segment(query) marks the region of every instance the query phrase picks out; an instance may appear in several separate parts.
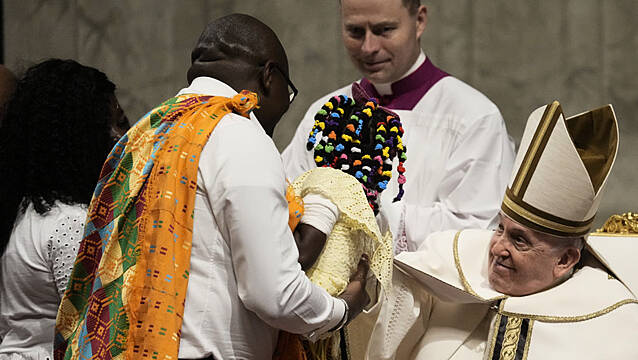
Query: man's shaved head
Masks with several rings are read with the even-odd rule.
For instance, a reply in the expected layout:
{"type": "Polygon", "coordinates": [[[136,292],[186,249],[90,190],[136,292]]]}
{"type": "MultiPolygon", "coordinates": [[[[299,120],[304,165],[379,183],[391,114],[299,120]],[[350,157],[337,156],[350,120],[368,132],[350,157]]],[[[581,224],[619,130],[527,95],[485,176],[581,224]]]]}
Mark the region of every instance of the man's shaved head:
{"type": "Polygon", "coordinates": [[[196,66],[200,62],[204,63],[224,59],[243,62],[255,66],[260,66],[270,59],[276,59],[280,65],[287,67],[287,58],[283,47],[276,35],[269,27],[257,19],[246,14],[232,14],[210,22],[203,31],[191,55],[193,65],[189,71],[189,81],[192,81],[191,72],[195,75],[205,75],[205,69],[196,66]]]}
{"type": "Polygon", "coordinates": [[[271,135],[274,127],[288,107],[287,84],[281,75],[276,75],[276,69],[280,69],[288,77],[288,62],[284,48],[275,33],[266,25],[254,17],[243,14],[232,14],[212,21],[205,28],[191,54],[191,66],[186,75],[190,84],[197,77],[203,76],[215,78],[227,84],[237,91],[246,89],[258,93],[260,100],[260,107],[256,113],[265,130],[271,135]]]}

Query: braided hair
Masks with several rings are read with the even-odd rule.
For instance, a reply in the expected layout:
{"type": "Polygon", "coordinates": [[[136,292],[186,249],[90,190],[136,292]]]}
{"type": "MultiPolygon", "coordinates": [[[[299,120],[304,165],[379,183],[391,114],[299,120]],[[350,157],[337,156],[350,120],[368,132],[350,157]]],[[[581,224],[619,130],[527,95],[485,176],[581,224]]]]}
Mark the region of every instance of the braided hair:
{"type": "Polygon", "coordinates": [[[0,180],[0,199],[4,200],[0,212],[0,256],[9,240],[18,212],[24,212],[27,205],[32,202],[36,213],[45,215],[58,200],[66,204],[89,204],[104,161],[114,143],[111,132],[113,116],[113,102],[115,86],[105,74],[96,69],[82,65],[72,60],[51,59],[30,67],[19,81],[12,99],[8,104],[6,116],[0,128],[0,167],[4,173],[0,180]]]}
{"type": "Polygon", "coordinates": [[[402,142],[403,129],[399,117],[380,108],[377,101],[373,98],[362,104],[345,95],[339,95],[329,99],[315,115],[315,123],[310,132],[307,144],[307,151],[314,150],[314,161],[318,167],[330,167],[341,170],[357,178],[362,185],[368,201],[375,215],[379,212],[378,198],[380,193],[385,190],[392,175],[393,158],[398,157],[399,163],[397,170],[398,174],[399,192],[393,201],[400,201],[404,193],[405,173],[404,163],[407,159],[406,149],[402,142]]]}

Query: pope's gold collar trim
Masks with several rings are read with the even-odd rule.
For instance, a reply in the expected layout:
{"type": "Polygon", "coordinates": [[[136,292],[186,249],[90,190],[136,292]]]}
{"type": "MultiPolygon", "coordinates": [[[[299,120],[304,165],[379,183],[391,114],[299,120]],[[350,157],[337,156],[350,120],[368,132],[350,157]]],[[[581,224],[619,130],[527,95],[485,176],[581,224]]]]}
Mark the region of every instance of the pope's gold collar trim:
{"type": "Polygon", "coordinates": [[[611,312],[622,306],[630,304],[638,304],[638,300],[634,299],[625,299],[603,309],[599,311],[588,314],[577,316],[551,316],[527,314],[511,312],[503,310],[506,301],[500,302],[498,313],[506,316],[523,317],[538,321],[552,323],[556,323],[579,322],[593,319],[611,312]]]}
{"type": "Polygon", "coordinates": [[[456,270],[457,270],[459,278],[465,290],[465,291],[478,298],[488,301],[494,301],[506,298],[508,297],[505,295],[494,297],[495,298],[486,299],[474,291],[469,282],[465,276],[461,265],[459,256],[458,247],[459,237],[462,231],[458,231],[455,235],[453,243],[453,252],[456,270]]]}

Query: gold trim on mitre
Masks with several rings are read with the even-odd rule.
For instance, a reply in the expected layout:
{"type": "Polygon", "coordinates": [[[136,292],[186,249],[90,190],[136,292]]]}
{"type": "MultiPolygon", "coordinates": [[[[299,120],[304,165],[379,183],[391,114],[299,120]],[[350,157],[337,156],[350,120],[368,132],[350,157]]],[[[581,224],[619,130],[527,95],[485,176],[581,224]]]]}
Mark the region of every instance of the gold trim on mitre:
{"type": "Polygon", "coordinates": [[[618,128],[613,108],[608,105],[573,116],[565,119],[560,103],[554,102],[534,112],[530,117],[523,139],[525,140],[533,128],[533,134],[529,142],[523,141],[519,155],[522,159],[506,192],[500,209],[510,218],[531,229],[561,237],[584,236],[589,233],[600,202],[599,194],[607,179],[616,157],[618,146],[618,128]],[[589,189],[572,190],[568,189],[561,201],[546,195],[547,188],[537,186],[543,182],[547,184],[567,182],[575,177],[586,176],[590,185],[589,189]],[[548,172],[548,159],[555,157],[569,164],[579,160],[583,174],[570,172],[561,173],[548,172]],[[573,148],[574,152],[564,153],[565,146],[573,148]],[[576,211],[565,211],[570,208],[572,197],[576,201],[571,208],[576,211]],[[563,143],[562,149],[557,145],[563,143]],[[538,117],[542,109],[542,116],[538,117]]]}
{"type": "Polygon", "coordinates": [[[611,104],[576,115],[566,118],[565,123],[574,145],[589,175],[595,192],[597,193],[603,185],[609,174],[615,160],[618,143],[618,130],[615,115],[611,104]]]}
{"type": "Polygon", "coordinates": [[[588,233],[595,217],[581,222],[575,222],[555,216],[534,207],[526,203],[521,199],[516,199],[508,187],[501,206],[501,210],[510,218],[520,224],[531,229],[561,237],[578,236],[582,236],[588,233]]]}
{"type": "Polygon", "coordinates": [[[562,113],[562,109],[560,105],[557,101],[553,101],[551,104],[547,105],[542,116],[539,124],[537,127],[531,142],[525,154],[525,156],[514,180],[511,188],[514,195],[522,198],[530,181],[542,153],[560,116],[562,113]]]}

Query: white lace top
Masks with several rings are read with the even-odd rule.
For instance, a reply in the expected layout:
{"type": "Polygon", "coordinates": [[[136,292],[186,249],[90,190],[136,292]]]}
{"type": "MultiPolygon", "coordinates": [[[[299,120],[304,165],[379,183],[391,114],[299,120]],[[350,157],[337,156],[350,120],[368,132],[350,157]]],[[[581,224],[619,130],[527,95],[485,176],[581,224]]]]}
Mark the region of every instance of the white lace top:
{"type": "Polygon", "coordinates": [[[83,233],[83,227],[86,215],[86,207],[81,205],[68,205],[57,202],[47,214],[43,215],[38,214],[31,205],[17,217],[7,248],[1,259],[0,290],[0,359],[51,359],[55,321],[59,303],[65,290],[83,233]]]}

